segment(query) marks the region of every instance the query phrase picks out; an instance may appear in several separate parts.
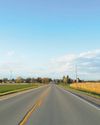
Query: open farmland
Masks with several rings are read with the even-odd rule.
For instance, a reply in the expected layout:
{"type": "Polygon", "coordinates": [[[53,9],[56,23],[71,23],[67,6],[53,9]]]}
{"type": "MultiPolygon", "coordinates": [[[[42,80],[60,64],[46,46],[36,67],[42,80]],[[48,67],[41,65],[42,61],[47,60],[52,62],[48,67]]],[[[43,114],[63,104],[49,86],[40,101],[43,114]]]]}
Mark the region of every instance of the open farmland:
{"type": "Polygon", "coordinates": [[[70,87],[75,89],[89,92],[93,93],[100,94],[100,83],[73,83],[75,84],[71,84],[70,87]]]}
{"type": "Polygon", "coordinates": [[[13,93],[26,90],[38,87],[40,85],[38,84],[17,84],[13,85],[0,85],[0,96],[5,95],[11,93],[13,93]]]}

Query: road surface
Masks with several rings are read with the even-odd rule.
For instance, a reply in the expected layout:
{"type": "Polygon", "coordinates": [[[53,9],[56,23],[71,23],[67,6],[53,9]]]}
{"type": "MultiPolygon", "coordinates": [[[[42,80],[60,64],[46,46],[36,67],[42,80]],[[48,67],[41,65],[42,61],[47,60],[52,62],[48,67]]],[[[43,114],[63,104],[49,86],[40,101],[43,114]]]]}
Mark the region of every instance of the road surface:
{"type": "Polygon", "coordinates": [[[34,90],[30,92],[19,95],[16,96],[5,100],[1,100],[0,103],[0,125],[100,125],[100,109],[93,106],[84,101],[81,100],[77,97],[76,97],[60,88],[55,85],[50,85],[45,87],[44,87],[34,90]]]}

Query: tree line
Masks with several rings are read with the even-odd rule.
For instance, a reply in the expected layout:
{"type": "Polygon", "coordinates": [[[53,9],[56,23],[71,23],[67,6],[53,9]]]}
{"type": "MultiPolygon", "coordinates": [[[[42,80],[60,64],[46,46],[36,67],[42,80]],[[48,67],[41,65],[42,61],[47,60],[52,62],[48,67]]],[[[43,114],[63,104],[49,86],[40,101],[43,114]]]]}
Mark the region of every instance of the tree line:
{"type": "Polygon", "coordinates": [[[54,80],[56,84],[62,84],[60,83],[66,84],[64,85],[71,84],[76,82],[80,83],[78,82],[83,82],[83,80],[80,80],[78,77],[77,80],[75,79],[70,78],[68,74],[67,76],[63,76],[63,78],[61,79],[56,79],[54,80]]]}
{"type": "Polygon", "coordinates": [[[37,78],[29,78],[31,77],[26,78],[18,77],[14,79],[10,79],[6,78],[0,79],[0,83],[41,83],[46,84],[50,83],[61,84],[61,83],[66,84],[64,85],[71,84],[76,82],[80,83],[81,82],[100,82],[100,80],[96,81],[88,81],[80,80],[78,77],[77,80],[75,79],[70,78],[68,74],[67,76],[63,76],[62,79],[56,79],[46,78],[48,77],[44,78],[39,77],[37,78]]]}
{"type": "Polygon", "coordinates": [[[34,78],[26,78],[18,77],[15,79],[10,79],[10,80],[7,78],[0,79],[0,83],[42,83],[47,84],[51,82],[53,80],[50,78],[40,78],[42,77],[34,78]]]}

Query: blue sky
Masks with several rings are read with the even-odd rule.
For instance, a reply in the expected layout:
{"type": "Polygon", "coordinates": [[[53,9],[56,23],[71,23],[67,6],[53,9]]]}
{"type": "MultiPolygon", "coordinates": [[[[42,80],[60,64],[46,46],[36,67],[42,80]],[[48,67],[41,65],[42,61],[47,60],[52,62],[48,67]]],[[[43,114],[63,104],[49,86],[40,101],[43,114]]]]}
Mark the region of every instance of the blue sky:
{"type": "Polygon", "coordinates": [[[74,64],[79,65],[79,76],[83,79],[99,79],[100,73],[98,69],[98,63],[100,60],[96,59],[99,58],[100,40],[100,1],[98,0],[69,0],[12,0],[4,0],[0,2],[0,77],[9,77],[10,71],[12,71],[14,77],[20,75],[24,77],[29,76],[37,77],[38,76],[61,77],[64,75],[70,74],[74,78],[74,64]],[[88,64],[88,67],[92,68],[91,72],[88,68],[85,68],[84,74],[82,74],[83,69],[81,64],[91,60],[86,59],[83,55],[80,60],[80,55],[85,54],[89,59],[91,54],[96,55],[91,57],[92,59],[92,64],[88,64]],[[65,59],[69,57],[72,59],[65,59]],[[95,67],[95,73],[93,72],[95,67]],[[83,58],[85,58],[84,60],[83,62],[83,58]],[[73,59],[73,63],[72,60],[70,60],[73,59]],[[64,68],[65,65],[65,69],[64,68]]]}

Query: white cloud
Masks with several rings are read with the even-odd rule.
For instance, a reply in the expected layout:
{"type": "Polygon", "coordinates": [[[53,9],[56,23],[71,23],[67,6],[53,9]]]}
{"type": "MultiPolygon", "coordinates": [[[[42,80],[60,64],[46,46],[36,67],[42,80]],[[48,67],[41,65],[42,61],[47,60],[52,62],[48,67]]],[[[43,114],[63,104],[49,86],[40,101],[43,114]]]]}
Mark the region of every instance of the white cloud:
{"type": "MultiPolygon", "coordinates": [[[[10,71],[14,71],[14,72],[22,74],[22,75],[25,74],[32,76],[43,76],[58,77],[58,78],[68,74],[72,77],[75,78],[75,66],[77,65],[78,70],[78,74],[80,78],[85,79],[100,79],[100,49],[92,51],[90,51],[77,54],[67,54],[63,56],[56,58],[52,59],[46,64],[45,64],[42,66],[34,68],[32,68],[32,64],[30,65],[26,65],[28,64],[24,62],[26,61],[20,60],[19,61],[17,60],[8,62],[8,61],[0,63],[0,72],[4,72],[6,73],[10,71]]],[[[12,52],[8,52],[7,56],[13,56],[14,54],[13,50],[12,52]]]]}
{"type": "Polygon", "coordinates": [[[56,59],[52,59],[52,63],[57,63],[55,62],[59,63],[68,62],[66,63],[71,62],[77,58],[76,55],[72,54],[67,54],[67,55],[60,57],[56,59]]]}
{"type": "Polygon", "coordinates": [[[6,51],[6,56],[10,57],[14,56],[15,52],[13,51],[8,51],[7,53],[6,51]]]}
{"type": "Polygon", "coordinates": [[[65,56],[59,57],[55,59],[52,59],[50,65],[49,63],[50,67],[49,65],[48,70],[50,72],[55,72],[53,73],[60,74],[62,77],[62,74],[68,75],[67,74],[73,75],[71,74],[75,75],[75,68],[76,64],[78,68],[78,73],[81,78],[85,78],[84,77],[87,79],[93,79],[97,78],[100,79],[99,77],[100,73],[100,49],[97,50],[91,51],[90,51],[82,53],[76,54],[66,54],[65,56]]]}

